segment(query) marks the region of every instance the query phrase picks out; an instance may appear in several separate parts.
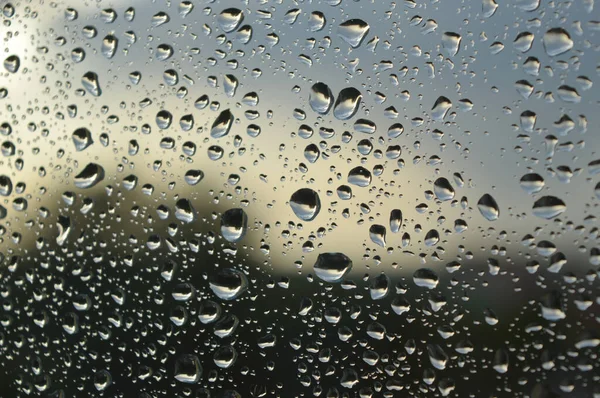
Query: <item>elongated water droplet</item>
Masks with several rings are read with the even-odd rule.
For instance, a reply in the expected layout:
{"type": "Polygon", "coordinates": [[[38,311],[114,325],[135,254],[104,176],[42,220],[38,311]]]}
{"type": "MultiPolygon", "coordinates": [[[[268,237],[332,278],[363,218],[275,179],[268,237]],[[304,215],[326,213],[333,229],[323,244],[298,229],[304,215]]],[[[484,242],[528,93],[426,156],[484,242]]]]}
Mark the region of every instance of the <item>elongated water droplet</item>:
{"type": "Polygon", "coordinates": [[[340,120],[345,120],[349,119],[355,115],[358,110],[360,104],[362,100],[362,95],[359,90],[353,87],[348,87],[341,90],[339,94],[335,103],[333,112],[335,117],[340,120]]]}
{"type": "Polygon", "coordinates": [[[221,235],[228,241],[234,243],[240,241],[244,236],[246,232],[248,219],[246,214],[242,208],[235,208],[234,209],[230,209],[224,212],[221,217],[221,235]]]}
{"type": "Polygon", "coordinates": [[[100,87],[98,75],[94,72],[89,71],[83,75],[81,80],[84,87],[90,94],[96,97],[100,96],[103,93],[100,87]]]}
{"type": "Polygon", "coordinates": [[[323,115],[328,113],[330,109],[333,102],[333,96],[330,89],[326,84],[320,82],[314,84],[311,89],[309,97],[309,103],[312,109],[316,112],[323,115]]]}
{"type": "Polygon", "coordinates": [[[74,183],[76,187],[83,189],[91,188],[103,180],[105,175],[103,167],[95,163],[88,163],[81,172],[74,177],[74,183]]]}
{"type": "Polygon", "coordinates": [[[229,132],[234,121],[234,117],[229,108],[220,113],[213,123],[210,133],[211,137],[216,138],[220,138],[226,136],[229,132]]]}
{"type": "Polygon", "coordinates": [[[484,194],[478,201],[477,206],[481,214],[489,221],[494,221],[498,219],[500,213],[498,205],[495,200],[492,196],[488,194],[484,194]]]}

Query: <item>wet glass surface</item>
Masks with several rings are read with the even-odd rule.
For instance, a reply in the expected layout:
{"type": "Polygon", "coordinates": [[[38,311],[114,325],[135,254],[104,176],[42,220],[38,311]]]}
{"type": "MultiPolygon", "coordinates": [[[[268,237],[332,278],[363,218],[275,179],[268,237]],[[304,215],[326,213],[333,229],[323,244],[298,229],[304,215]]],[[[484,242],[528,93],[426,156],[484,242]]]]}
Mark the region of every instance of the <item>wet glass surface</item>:
{"type": "Polygon", "coordinates": [[[316,1],[10,1],[0,1],[3,40],[0,73],[0,396],[229,397],[600,397],[599,234],[600,171],[599,94],[593,85],[600,73],[600,15],[594,1],[487,0],[462,2],[427,0],[375,1],[332,0],[316,1]]]}

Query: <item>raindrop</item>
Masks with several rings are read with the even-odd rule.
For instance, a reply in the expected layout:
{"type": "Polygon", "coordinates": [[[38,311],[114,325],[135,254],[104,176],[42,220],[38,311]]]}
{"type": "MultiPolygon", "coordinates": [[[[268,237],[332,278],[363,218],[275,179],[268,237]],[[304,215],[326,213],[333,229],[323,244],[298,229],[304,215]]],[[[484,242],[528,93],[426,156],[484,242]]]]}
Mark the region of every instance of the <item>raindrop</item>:
{"type": "Polygon", "coordinates": [[[337,33],[345,42],[354,48],[359,47],[368,33],[370,28],[370,26],[364,21],[360,19],[351,19],[342,23],[338,26],[337,33]]]}
{"type": "Polygon", "coordinates": [[[320,211],[321,207],[320,199],[318,193],[311,189],[307,188],[301,188],[292,194],[289,203],[295,215],[303,221],[311,221],[316,218],[320,211]]]}
{"type": "Polygon", "coordinates": [[[500,213],[498,205],[494,198],[490,194],[485,194],[478,200],[477,206],[481,214],[489,221],[494,221],[498,219],[500,213]]]}
{"type": "Polygon", "coordinates": [[[240,241],[244,236],[246,232],[248,220],[247,216],[243,209],[239,208],[233,208],[224,212],[221,217],[221,235],[228,241],[234,243],[240,241]]]}
{"type": "Polygon", "coordinates": [[[338,282],[352,269],[352,260],[342,253],[335,253],[332,252],[328,253],[323,253],[319,254],[314,266],[315,275],[324,281],[331,283],[338,282]]]}
{"type": "Polygon", "coordinates": [[[245,292],[248,286],[248,281],[245,275],[241,271],[231,268],[227,268],[221,270],[214,274],[209,283],[210,288],[216,296],[223,300],[235,300],[245,292]]]}

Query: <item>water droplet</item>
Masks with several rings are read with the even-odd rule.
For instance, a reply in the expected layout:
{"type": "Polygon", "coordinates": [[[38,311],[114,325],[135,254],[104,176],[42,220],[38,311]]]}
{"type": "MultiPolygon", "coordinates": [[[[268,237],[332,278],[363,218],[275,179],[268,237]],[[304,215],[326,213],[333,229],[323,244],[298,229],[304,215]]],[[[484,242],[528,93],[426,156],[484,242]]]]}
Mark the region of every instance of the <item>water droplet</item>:
{"type": "Polygon", "coordinates": [[[440,121],[444,119],[448,111],[452,106],[451,101],[446,97],[440,95],[436,101],[432,109],[431,114],[432,119],[440,121]]]}
{"type": "Polygon", "coordinates": [[[84,189],[90,188],[96,185],[103,180],[105,175],[103,167],[95,163],[88,163],[80,173],[74,177],[74,182],[75,186],[79,188],[84,189]]]}
{"type": "Polygon", "coordinates": [[[100,96],[102,93],[99,83],[98,75],[94,72],[89,71],[83,75],[81,80],[84,87],[90,94],[96,97],[100,96]]]}
{"type": "Polygon", "coordinates": [[[489,221],[494,221],[498,219],[500,213],[498,205],[494,198],[490,194],[485,194],[478,200],[477,206],[481,214],[489,221]]]}
{"type": "Polygon", "coordinates": [[[372,242],[382,247],[386,247],[386,229],[383,225],[373,224],[369,229],[369,236],[372,242]]]}
{"type": "Polygon", "coordinates": [[[15,73],[19,70],[21,61],[20,62],[20,58],[16,55],[11,55],[4,59],[4,67],[7,71],[11,73],[15,73]]]}
{"type": "Polygon", "coordinates": [[[234,96],[238,87],[239,83],[237,79],[234,75],[228,74],[224,77],[223,83],[224,91],[226,95],[230,98],[234,96]]]}
{"type": "Polygon", "coordinates": [[[454,32],[445,32],[442,36],[442,47],[448,55],[448,56],[452,57],[456,55],[459,51],[462,38],[460,35],[454,32]]]}
{"type": "Polygon", "coordinates": [[[89,146],[93,144],[93,141],[91,133],[87,128],[78,128],[73,132],[72,137],[73,142],[76,150],[78,151],[82,151],[89,147],[89,146]]]}
{"type": "Polygon", "coordinates": [[[550,219],[554,218],[563,213],[566,209],[566,204],[560,199],[554,196],[544,196],[536,201],[533,206],[533,214],[538,217],[546,219],[550,219]]]}
{"type": "Polygon", "coordinates": [[[322,12],[318,11],[313,11],[310,15],[308,22],[308,26],[311,32],[314,32],[319,31],[323,29],[326,23],[326,20],[325,16],[322,12]]]}
{"type": "Polygon", "coordinates": [[[358,166],[349,171],[348,176],[348,183],[361,187],[366,187],[371,184],[372,177],[370,171],[361,166],[358,166]]]}
{"type": "Polygon", "coordinates": [[[312,221],[319,214],[321,207],[320,199],[318,193],[311,189],[307,188],[301,188],[292,194],[289,203],[295,215],[303,221],[312,221]]]}
{"type": "Polygon", "coordinates": [[[314,269],[316,276],[326,282],[333,283],[338,282],[352,269],[352,261],[345,254],[341,253],[329,252],[331,253],[323,253],[319,254],[317,260],[314,265],[314,269]]]}
{"type": "Polygon", "coordinates": [[[573,48],[574,43],[569,34],[566,30],[560,27],[548,29],[544,35],[542,40],[544,48],[547,54],[552,57],[563,54],[573,48]]]}
{"type": "Polygon", "coordinates": [[[156,118],[156,123],[160,130],[168,129],[169,128],[172,122],[173,118],[172,114],[168,111],[164,110],[162,110],[157,113],[156,118]]]}
{"type": "Polygon", "coordinates": [[[433,289],[437,287],[439,280],[438,276],[433,270],[426,268],[419,268],[413,275],[413,280],[416,285],[420,287],[424,287],[429,289],[433,289]]]}
{"type": "Polygon", "coordinates": [[[101,53],[108,59],[109,59],[113,58],[117,50],[118,46],[118,40],[114,35],[108,34],[110,35],[105,36],[102,42],[101,47],[101,53]]]}
{"type": "Polygon", "coordinates": [[[353,117],[356,113],[362,100],[362,95],[359,90],[353,87],[348,87],[341,90],[339,94],[335,103],[333,112],[335,117],[340,120],[347,120],[353,117]]]}
{"type": "Polygon", "coordinates": [[[439,200],[444,201],[448,201],[453,199],[455,195],[455,192],[449,181],[445,178],[442,177],[437,179],[434,183],[434,193],[439,200]]]}
{"type": "Polygon", "coordinates": [[[333,100],[333,96],[328,86],[324,83],[318,82],[312,86],[311,91],[309,97],[309,103],[314,112],[324,115],[328,113],[331,107],[333,100]]]}
{"type": "Polygon", "coordinates": [[[242,208],[233,208],[224,212],[221,217],[221,235],[228,241],[234,243],[240,241],[245,235],[247,228],[248,219],[246,214],[242,208]]]}
{"type": "Polygon", "coordinates": [[[168,44],[158,44],[156,51],[156,58],[160,61],[165,61],[169,59],[174,54],[174,50],[172,46],[168,44]]]}
{"type": "Polygon", "coordinates": [[[369,287],[370,296],[372,300],[379,300],[385,298],[389,292],[390,280],[388,276],[382,273],[371,280],[369,287]]]}
{"type": "Polygon", "coordinates": [[[220,113],[213,123],[210,133],[211,137],[216,138],[220,138],[226,136],[229,132],[234,121],[234,117],[229,108],[220,113]]]}
{"type": "Polygon", "coordinates": [[[241,271],[231,268],[227,268],[219,271],[212,277],[209,284],[211,289],[216,296],[223,300],[234,300],[236,299],[245,292],[248,286],[248,281],[245,275],[241,271]]]}
{"type": "Polygon", "coordinates": [[[359,47],[368,33],[370,28],[370,26],[364,21],[360,19],[351,19],[342,23],[338,26],[337,33],[344,41],[354,48],[359,47]]]}
{"type": "Polygon", "coordinates": [[[225,369],[230,368],[235,362],[238,356],[237,352],[233,346],[228,345],[220,347],[216,350],[213,356],[213,360],[216,365],[220,368],[225,369]]]}
{"type": "Polygon", "coordinates": [[[222,11],[218,16],[217,21],[220,27],[224,32],[228,33],[233,31],[238,28],[238,27],[244,19],[244,15],[242,11],[236,8],[229,8],[222,11]]]}
{"type": "Polygon", "coordinates": [[[100,370],[95,373],[93,379],[94,385],[97,391],[103,391],[107,389],[112,383],[112,377],[110,373],[106,370],[100,370]]]}
{"type": "Polygon", "coordinates": [[[157,27],[167,23],[171,20],[168,14],[162,11],[160,11],[152,16],[151,21],[151,26],[153,27],[157,27]]]}
{"type": "Polygon", "coordinates": [[[528,173],[523,176],[520,180],[520,185],[523,190],[529,194],[533,194],[538,192],[542,190],[545,185],[545,181],[544,181],[543,177],[536,173],[528,173]]]}
{"type": "Polygon", "coordinates": [[[180,382],[184,383],[193,384],[197,383],[200,379],[202,372],[202,367],[199,359],[196,355],[192,354],[183,354],[176,360],[175,367],[175,379],[180,382]]]}
{"type": "Polygon", "coordinates": [[[436,344],[427,344],[427,351],[428,355],[431,365],[440,370],[445,370],[449,358],[440,345],[436,344]]]}

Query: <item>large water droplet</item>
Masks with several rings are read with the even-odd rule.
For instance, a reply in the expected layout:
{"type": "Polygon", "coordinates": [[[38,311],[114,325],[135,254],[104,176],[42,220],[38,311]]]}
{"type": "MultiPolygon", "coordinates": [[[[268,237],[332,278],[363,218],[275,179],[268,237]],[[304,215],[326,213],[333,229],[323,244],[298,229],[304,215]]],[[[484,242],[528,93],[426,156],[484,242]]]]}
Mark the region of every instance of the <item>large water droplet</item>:
{"type": "Polygon", "coordinates": [[[448,201],[453,199],[455,195],[455,192],[449,181],[445,178],[442,177],[437,179],[434,183],[434,192],[437,198],[442,201],[448,201]]]}
{"type": "Polygon", "coordinates": [[[114,35],[110,34],[106,36],[105,36],[102,42],[101,47],[101,52],[105,57],[109,59],[113,58],[117,50],[118,46],[118,40],[114,35]]]}
{"type": "Polygon", "coordinates": [[[329,87],[325,83],[319,82],[313,85],[309,97],[309,103],[312,109],[316,112],[323,115],[328,113],[333,101],[333,96],[329,87]]]}
{"type": "Polygon", "coordinates": [[[333,112],[335,117],[340,120],[345,120],[349,119],[355,115],[357,111],[362,99],[362,95],[360,91],[353,87],[348,87],[341,90],[339,94],[335,103],[333,112]]]}
{"type": "Polygon", "coordinates": [[[432,119],[440,121],[444,119],[448,111],[452,106],[451,102],[448,98],[444,96],[440,96],[436,101],[433,106],[431,113],[432,119]]]}
{"type": "Polygon", "coordinates": [[[213,123],[210,133],[211,137],[216,138],[220,138],[226,136],[229,132],[234,121],[234,117],[229,108],[220,113],[213,123]]]}
{"type": "Polygon", "coordinates": [[[498,205],[494,198],[490,194],[485,194],[478,200],[477,206],[481,214],[489,221],[494,221],[498,219],[500,213],[498,205]]]}
{"type": "Polygon", "coordinates": [[[301,188],[292,194],[289,204],[297,217],[304,221],[311,221],[319,214],[321,207],[320,199],[318,193],[311,189],[307,188],[301,188]]]}
{"type": "Polygon", "coordinates": [[[89,146],[93,144],[92,136],[90,131],[86,128],[78,128],[73,132],[72,137],[73,142],[77,151],[82,151],[89,147],[89,146]]]}
{"type": "Polygon", "coordinates": [[[554,196],[544,196],[536,201],[533,206],[533,214],[538,217],[546,219],[550,219],[554,218],[563,213],[566,209],[566,204],[560,199],[554,196]]]}
{"type": "Polygon", "coordinates": [[[352,260],[345,255],[346,254],[330,252],[331,253],[320,253],[314,266],[315,275],[326,282],[335,283],[333,282],[338,282],[352,269],[352,260]]]}
{"type": "Polygon", "coordinates": [[[98,76],[95,72],[89,71],[83,75],[81,80],[84,87],[90,94],[96,97],[100,96],[102,92],[99,82],[98,76]]]}
{"type": "Polygon", "coordinates": [[[233,208],[224,212],[221,217],[221,235],[228,241],[234,243],[240,241],[244,236],[246,232],[248,219],[246,214],[242,208],[233,208]]]}
{"type": "Polygon", "coordinates": [[[81,172],[74,177],[74,183],[76,187],[83,189],[91,188],[103,180],[105,175],[103,167],[98,164],[94,163],[88,163],[85,167],[81,172]]]}
{"type": "Polygon", "coordinates": [[[442,47],[449,56],[455,56],[459,51],[462,38],[460,35],[454,32],[445,32],[442,36],[442,47]]]}
{"type": "Polygon", "coordinates": [[[199,359],[196,355],[192,354],[183,354],[176,360],[175,367],[175,379],[180,382],[184,383],[193,384],[197,383],[200,379],[202,372],[202,367],[199,359]]]}
{"type": "Polygon", "coordinates": [[[544,48],[546,52],[549,56],[556,56],[564,53],[568,51],[573,48],[574,43],[569,34],[566,30],[560,27],[548,29],[544,35],[542,40],[544,48]]]}
{"type": "Polygon", "coordinates": [[[416,285],[420,287],[424,287],[429,289],[433,289],[438,286],[439,279],[437,274],[433,270],[426,268],[419,268],[413,275],[413,280],[416,285]]]}
{"type": "Polygon", "coordinates": [[[358,166],[349,171],[348,176],[348,183],[362,187],[367,187],[371,182],[372,177],[370,171],[361,166],[358,166]]]}
{"type": "Polygon", "coordinates": [[[228,33],[233,31],[238,28],[238,27],[244,19],[244,15],[242,11],[236,8],[229,8],[222,11],[218,16],[217,21],[220,27],[224,32],[228,33]]]}
{"type": "Polygon", "coordinates": [[[238,270],[230,268],[226,268],[219,271],[211,278],[209,284],[211,289],[216,296],[223,300],[234,300],[240,296],[248,288],[248,281],[244,273],[238,270]]]}
{"type": "Polygon", "coordinates": [[[7,71],[11,73],[15,73],[19,70],[20,64],[20,58],[16,55],[11,55],[4,59],[4,67],[7,71]]]}
{"type": "Polygon", "coordinates": [[[337,33],[344,41],[354,48],[359,47],[363,41],[366,35],[368,34],[370,27],[366,22],[360,19],[351,19],[342,23],[338,26],[337,33]]]}

